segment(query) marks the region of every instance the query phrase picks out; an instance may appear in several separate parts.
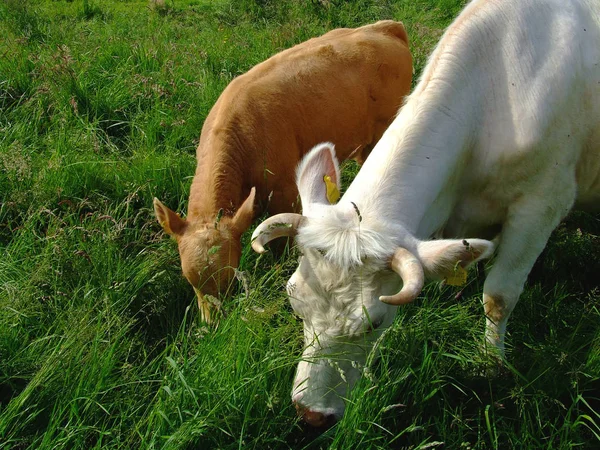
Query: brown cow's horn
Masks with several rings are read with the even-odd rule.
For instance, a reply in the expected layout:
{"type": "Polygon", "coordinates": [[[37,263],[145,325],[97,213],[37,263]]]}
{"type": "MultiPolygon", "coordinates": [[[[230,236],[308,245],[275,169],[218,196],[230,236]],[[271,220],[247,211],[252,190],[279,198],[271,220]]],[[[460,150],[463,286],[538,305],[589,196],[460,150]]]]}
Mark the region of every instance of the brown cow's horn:
{"type": "Polygon", "coordinates": [[[252,248],[258,253],[265,253],[264,245],[274,239],[283,236],[295,236],[297,233],[297,228],[301,226],[305,219],[302,215],[293,213],[283,213],[271,217],[262,222],[254,231],[251,239],[252,241],[252,248]]]}
{"type": "Polygon", "coordinates": [[[412,302],[418,296],[422,289],[424,284],[424,274],[422,266],[419,260],[410,252],[403,248],[399,247],[395,252],[390,264],[392,270],[400,276],[403,282],[403,287],[397,294],[390,296],[381,296],[380,299],[383,302],[394,305],[402,305],[412,302]]]}

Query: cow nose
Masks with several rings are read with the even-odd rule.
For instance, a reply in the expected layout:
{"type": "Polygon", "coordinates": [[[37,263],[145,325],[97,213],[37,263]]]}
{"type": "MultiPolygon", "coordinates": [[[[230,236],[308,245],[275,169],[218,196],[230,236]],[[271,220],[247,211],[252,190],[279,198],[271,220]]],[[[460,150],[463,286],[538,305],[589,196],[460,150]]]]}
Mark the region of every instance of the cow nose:
{"type": "Polygon", "coordinates": [[[298,403],[294,403],[299,414],[306,424],[316,428],[328,427],[334,424],[335,418],[333,414],[325,414],[321,412],[317,411],[313,411],[309,409],[304,407],[298,403]]]}
{"type": "Polygon", "coordinates": [[[320,413],[322,412],[306,410],[303,415],[303,420],[309,425],[313,427],[318,428],[324,427],[332,423],[333,415],[320,413]]]}

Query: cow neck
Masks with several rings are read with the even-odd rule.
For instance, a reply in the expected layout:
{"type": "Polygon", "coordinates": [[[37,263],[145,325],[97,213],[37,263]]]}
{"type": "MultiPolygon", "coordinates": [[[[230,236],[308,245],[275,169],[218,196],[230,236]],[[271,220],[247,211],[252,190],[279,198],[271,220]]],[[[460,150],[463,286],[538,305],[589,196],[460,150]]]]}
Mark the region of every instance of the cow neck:
{"type": "Polygon", "coordinates": [[[213,221],[222,209],[224,216],[233,216],[245,199],[243,195],[243,164],[242,157],[244,152],[238,151],[235,139],[226,137],[212,132],[210,137],[202,141],[197,153],[198,163],[195,175],[191,186],[188,210],[188,221],[213,221]]]}
{"type": "Polygon", "coordinates": [[[458,194],[459,183],[470,152],[470,125],[474,121],[463,113],[474,114],[476,109],[471,101],[474,96],[465,89],[462,93],[442,86],[457,86],[451,83],[441,83],[441,88],[429,82],[429,88],[414,93],[374,149],[343,198],[364,206],[363,215],[380,224],[399,225],[414,236],[422,238],[429,237],[444,225],[451,213],[458,194]],[[455,112],[460,112],[461,116],[457,117],[455,112]]]}

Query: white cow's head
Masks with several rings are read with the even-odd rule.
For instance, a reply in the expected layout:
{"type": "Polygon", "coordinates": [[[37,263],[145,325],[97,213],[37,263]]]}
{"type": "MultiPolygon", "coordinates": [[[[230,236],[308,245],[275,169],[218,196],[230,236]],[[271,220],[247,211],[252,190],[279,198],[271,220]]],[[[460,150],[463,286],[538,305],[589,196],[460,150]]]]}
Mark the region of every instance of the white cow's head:
{"type": "Polygon", "coordinates": [[[405,231],[400,224],[388,224],[385,217],[362,216],[358,205],[345,197],[334,206],[329,203],[324,179],[326,175],[339,186],[339,169],[332,144],[319,144],[305,157],[297,168],[297,181],[304,214],[280,214],[267,219],[254,231],[252,247],[258,252],[264,252],[264,243],[281,236],[294,236],[302,255],[297,269],[288,282],[287,289],[292,307],[304,322],[305,349],[294,380],[292,399],[305,421],[314,426],[323,426],[340,418],[344,410],[344,398],[361,374],[361,369],[375,341],[392,322],[397,306],[411,302],[420,294],[426,277],[443,278],[454,272],[458,266],[464,267],[480,259],[490,256],[493,251],[493,243],[481,239],[420,241],[405,231]]]}

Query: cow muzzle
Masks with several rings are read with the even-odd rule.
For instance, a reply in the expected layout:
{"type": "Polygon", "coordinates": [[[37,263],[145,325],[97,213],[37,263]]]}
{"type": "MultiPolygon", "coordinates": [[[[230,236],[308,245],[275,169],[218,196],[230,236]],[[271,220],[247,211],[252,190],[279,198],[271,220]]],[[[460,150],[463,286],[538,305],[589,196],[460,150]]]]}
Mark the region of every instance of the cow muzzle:
{"type": "Polygon", "coordinates": [[[298,402],[294,402],[298,415],[302,418],[305,423],[312,427],[317,428],[326,429],[331,427],[337,422],[337,418],[335,414],[331,413],[310,410],[299,403],[298,402]]]}

